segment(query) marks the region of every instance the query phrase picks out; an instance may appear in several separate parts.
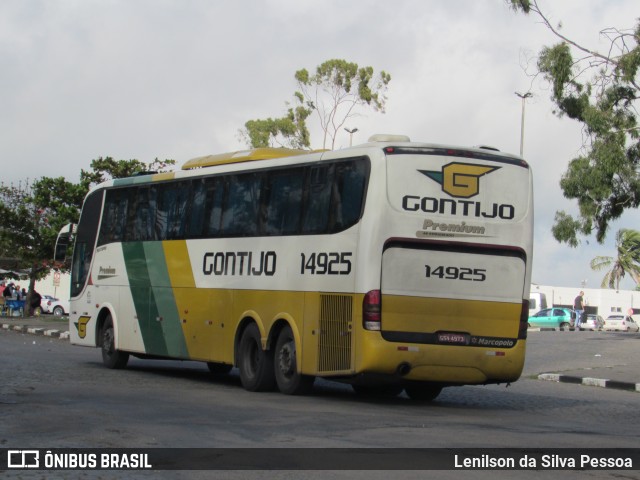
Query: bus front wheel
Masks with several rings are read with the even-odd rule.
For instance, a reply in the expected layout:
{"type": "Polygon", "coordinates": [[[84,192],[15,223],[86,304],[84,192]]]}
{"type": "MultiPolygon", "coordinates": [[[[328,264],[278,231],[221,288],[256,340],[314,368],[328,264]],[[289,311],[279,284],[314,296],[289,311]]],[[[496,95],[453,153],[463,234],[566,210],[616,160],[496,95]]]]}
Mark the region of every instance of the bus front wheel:
{"type": "Polygon", "coordinates": [[[277,340],[274,357],[275,376],[278,387],[282,393],[292,395],[301,395],[309,393],[313,386],[314,380],[314,376],[303,375],[298,372],[296,354],[296,349],[295,340],[291,328],[287,326],[280,333],[277,340]]]}
{"type": "Polygon", "coordinates": [[[106,319],[103,326],[101,334],[101,344],[103,364],[107,367],[113,369],[121,369],[126,367],[129,357],[128,353],[117,350],[115,346],[115,338],[113,322],[110,314],[106,319]]]}
{"type": "Polygon", "coordinates": [[[261,346],[261,341],[260,332],[256,324],[250,324],[244,331],[241,337],[239,345],[238,365],[239,369],[241,382],[244,388],[249,391],[260,391],[271,390],[275,385],[273,358],[271,352],[263,350],[261,346]]]}

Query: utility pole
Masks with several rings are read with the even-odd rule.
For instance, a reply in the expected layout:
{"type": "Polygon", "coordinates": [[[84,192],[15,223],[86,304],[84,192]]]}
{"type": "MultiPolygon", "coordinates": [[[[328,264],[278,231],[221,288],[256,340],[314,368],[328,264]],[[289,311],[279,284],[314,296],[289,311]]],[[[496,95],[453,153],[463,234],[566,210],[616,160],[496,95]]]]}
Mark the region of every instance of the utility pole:
{"type": "Polygon", "coordinates": [[[345,128],[345,132],[346,130],[350,135],[350,143],[349,145],[351,148],[352,144],[352,138],[354,133],[358,131],[358,128],[355,128],[351,129],[345,128]]]}
{"type": "Polygon", "coordinates": [[[520,146],[520,156],[523,156],[524,135],[525,115],[525,103],[527,98],[532,97],[531,91],[524,94],[518,92],[514,92],[517,96],[521,98],[522,102],[521,117],[521,123],[520,146]]]}

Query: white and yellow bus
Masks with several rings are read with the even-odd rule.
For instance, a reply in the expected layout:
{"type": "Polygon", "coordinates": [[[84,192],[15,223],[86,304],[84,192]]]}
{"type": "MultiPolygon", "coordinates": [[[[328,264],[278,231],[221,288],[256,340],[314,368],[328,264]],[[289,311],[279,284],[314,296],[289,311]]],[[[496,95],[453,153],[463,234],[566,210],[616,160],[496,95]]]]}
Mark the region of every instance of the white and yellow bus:
{"type": "Polygon", "coordinates": [[[191,159],[178,171],[108,181],[91,190],[86,197],[77,229],[72,265],[70,329],[72,344],[100,347],[106,367],[124,368],[130,356],[205,361],[213,373],[227,373],[236,365],[243,387],[252,391],[277,388],[285,394],[308,393],[316,376],[351,383],[357,392],[397,394],[404,389],[410,398],[431,401],[447,386],[517,381],[524,365],[532,250],[532,176],[528,164],[519,157],[482,147],[467,148],[410,142],[407,137],[375,135],[365,144],[336,151],[311,152],[280,149],[260,149],[191,159]]]}

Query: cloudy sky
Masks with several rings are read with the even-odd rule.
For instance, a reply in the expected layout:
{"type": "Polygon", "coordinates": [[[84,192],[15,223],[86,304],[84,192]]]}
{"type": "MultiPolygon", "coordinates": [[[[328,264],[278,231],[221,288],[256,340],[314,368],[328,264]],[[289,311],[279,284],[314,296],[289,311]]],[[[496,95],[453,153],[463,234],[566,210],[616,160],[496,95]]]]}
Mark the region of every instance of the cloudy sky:
{"type": "MultiPolygon", "coordinates": [[[[578,123],[553,116],[548,86],[527,76],[541,47],[558,41],[536,18],[513,13],[503,0],[361,0],[349,2],[327,0],[0,0],[0,180],[6,184],[48,176],[78,181],[80,170],[102,155],[150,162],[155,158],[174,158],[179,165],[195,156],[243,149],[237,135],[246,120],[282,115],[295,87],[293,72],[304,67],[310,70],[330,58],[341,58],[391,73],[386,115],[365,111],[348,126],[359,129],[352,140],[363,143],[373,133],[403,133],[418,141],[464,145],[488,144],[507,152],[519,153],[522,102],[514,93],[532,91],[533,97],[527,101],[524,153],[534,172],[536,223],[533,281],[545,285],[598,287],[603,274],[591,270],[588,263],[595,255],[613,255],[615,232],[622,227],[640,228],[640,215],[633,212],[614,224],[604,246],[586,238],[577,250],[556,243],[550,232],[556,209],[576,212],[574,203],[564,199],[557,183],[569,160],[579,154],[583,139],[578,123]]],[[[607,27],[632,28],[640,14],[637,0],[539,0],[541,7],[555,23],[561,22],[564,34],[594,49],[606,51],[608,45],[598,32],[607,27]]],[[[321,135],[312,127],[312,146],[321,148],[321,135]]],[[[349,145],[346,131],[336,145],[349,145]]]]}

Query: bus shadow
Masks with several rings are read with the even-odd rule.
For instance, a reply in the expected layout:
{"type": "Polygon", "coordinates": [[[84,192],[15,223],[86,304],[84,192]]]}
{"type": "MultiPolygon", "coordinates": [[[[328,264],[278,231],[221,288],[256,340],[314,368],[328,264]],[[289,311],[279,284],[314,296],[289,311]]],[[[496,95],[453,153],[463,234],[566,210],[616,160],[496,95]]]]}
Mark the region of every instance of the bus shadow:
{"type": "MultiPolygon", "coordinates": [[[[576,392],[576,397],[561,397],[536,393],[505,391],[506,387],[497,385],[448,387],[432,402],[417,402],[409,398],[404,392],[396,396],[368,396],[356,394],[349,384],[325,379],[317,378],[309,395],[287,397],[295,401],[318,400],[331,403],[356,404],[384,407],[401,407],[411,409],[430,409],[441,412],[465,409],[490,412],[499,411],[507,411],[532,413],[532,404],[535,411],[546,411],[573,406],[578,402],[589,402],[576,392]]],[[[229,374],[212,374],[203,362],[164,360],[148,360],[132,359],[126,369],[117,373],[129,372],[136,375],[197,383],[207,388],[219,386],[236,388],[244,393],[237,368],[233,368],[229,374]]],[[[109,371],[99,362],[91,362],[85,365],[93,370],[109,371]]],[[[251,393],[253,395],[281,395],[277,390],[251,393]]]]}

